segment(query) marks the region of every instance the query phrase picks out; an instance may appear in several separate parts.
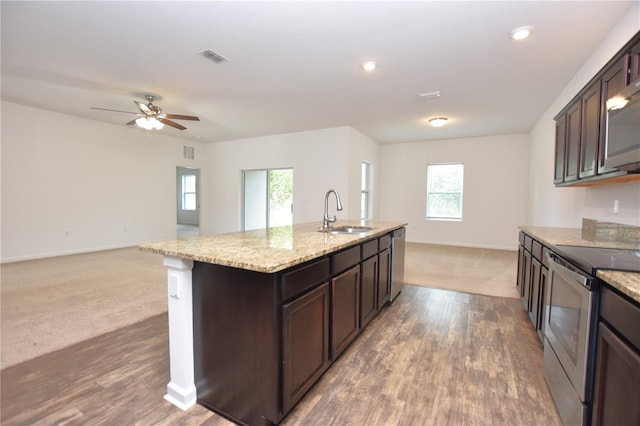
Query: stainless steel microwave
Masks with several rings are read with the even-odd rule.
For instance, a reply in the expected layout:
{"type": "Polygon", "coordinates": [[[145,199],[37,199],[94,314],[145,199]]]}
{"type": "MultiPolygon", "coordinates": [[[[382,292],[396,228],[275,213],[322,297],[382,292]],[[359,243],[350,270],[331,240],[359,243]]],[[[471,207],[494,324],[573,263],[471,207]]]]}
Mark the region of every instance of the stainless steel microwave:
{"type": "Polygon", "coordinates": [[[618,94],[607,100],[606,142],[605,147],[605,168],[617,168],[621,170],[640,172],[640,79],[638,79],[618,94]]]}

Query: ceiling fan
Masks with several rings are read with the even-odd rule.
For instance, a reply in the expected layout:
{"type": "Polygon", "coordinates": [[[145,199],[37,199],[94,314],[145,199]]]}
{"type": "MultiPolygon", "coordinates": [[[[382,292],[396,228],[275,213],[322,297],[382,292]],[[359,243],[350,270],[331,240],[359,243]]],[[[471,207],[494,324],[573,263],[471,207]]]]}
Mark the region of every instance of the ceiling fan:
{"type": "Polygon", "coordinates": [[[139,107],[140,112],[134,112],[109,109],[95,107],[91,107],[91,109],[133,114],[137,115],[138,117],[126,123],[126,125],[137,125],[149,131],[154,129],[159,130],[166,124],[179,130],[185,130],[186,127],[171,120],[183,120],[200,121],[198,117],[189,115],[171,114],[162,113],[162,109],[152,103],[157,98],[152,95],[144,95],[148,103],[144,103],[136,100],[132,101],[139,107]]]}

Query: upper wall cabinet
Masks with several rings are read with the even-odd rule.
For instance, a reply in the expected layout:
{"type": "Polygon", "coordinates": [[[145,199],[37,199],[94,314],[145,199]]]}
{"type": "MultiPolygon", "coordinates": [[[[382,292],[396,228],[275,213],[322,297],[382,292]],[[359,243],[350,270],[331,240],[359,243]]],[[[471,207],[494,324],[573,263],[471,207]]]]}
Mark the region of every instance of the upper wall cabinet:
{"type": "Polygon", "coordinates": [[[606,101],[640,76],[640,31],[632,39],[579,93],[555,118],[556,126],[554,185],[559,186],[579,186],[640,180],[640,174],[631,174],[617,169],[604,168],[607,116],[606,101]]]}

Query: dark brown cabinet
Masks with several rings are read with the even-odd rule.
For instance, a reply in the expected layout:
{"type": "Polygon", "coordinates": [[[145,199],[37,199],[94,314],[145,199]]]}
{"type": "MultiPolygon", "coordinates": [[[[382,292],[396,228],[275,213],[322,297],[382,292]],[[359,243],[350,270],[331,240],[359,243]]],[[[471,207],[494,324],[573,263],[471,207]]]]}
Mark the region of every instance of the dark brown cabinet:
{"type": "Polygon", "coordinates": [[[192,273],[194,352],[194,381],[197,391],[198,403],[240,424],[277,424],[306,393],[339,355],[357,338],[363,326],[373,318],[388,299],[390,259],[389,254],[389,235],[352,244],[352,246],[276,273],[265,273],[195,261],[192,273]],[[361,316],[363,306],[367,313],[361,316]]]}
{"type": "Polygon", "coordinates": [[[544,251],[544,246],[530,236],[523,232],[520,232],[518,251],[517,277],[516,284],[525,309],[540,339],[543,340],[544,334],[545,296],[547,277],[547,267],[545,266],[544,251]]]}
{"type": "Polygon", "coordinates": [[[566,144],[566,115],[564,114],[556,119],[555,136],[555,159],[554,180],[554,184],[561,184],[564,182],[565,170],[566,144]]]}
{"type": "Polygon", "coordinates": [[[285,412],[289,411],[295,404],[308,390],[329,366],[329,284],[325,283],[313,290],[283,306],[283,339],[284,343],[283,364],[283,408],[285,412]]]}
{"type": "Polygon", "coordinates": [[[577,180],[578,176],[579,160],[579,155],[581,139],[582,119],[582,102],[577,101],[566,111],[566,125],[565,148],[565,167],[564,182],[569,182],[577,180]]]}
{"type": "Polygon", "coordinates": [[[605,158],[606,126],[606,113],[607,115],[606,101],[620,92],[625,87],[627,75],[627,58],[625,57],[613,64],[613,66],[607,70],[602,78],[601,89],[601,93],[600,130],[600,137],[598,143],[598,155],[597,174],[603,174],[614,171],[618,169],[605,168],[604,164],[605,158]]]}
{"type": "Polygon", "coordinates": [[[636,177],[618,169],[608,169],[604,167],[606,136],[606,119],[607,115],[606,100],[616,94],[632,81],[640,77],[640,33],[638,33],[576,96],[556,117],[554,185],[559,186],[591,185],[606,179],[610,182],[624,182],[636,179],[636,177]]]}
{"type": "Polygon", "coordinates": [[[356,265],[331,280],[332,305],[332,319],[331,358],[334,359],[353,341],[360,331],[360,266],[356,265]]]}
{"type": "Polygon", "coordinates": [[[632,47],[628,57],[629,67],[628,65],[629,73],[629,77],[625,84],[626,86],[632,82],[636,81],[640,76],[640,41],[632,47]]]}
{"type": "Polygon", "coordinates": [[[637,326],[640,322],[640,307],[632,301],[604,285],[601,294],[601,320],[598,327],[597,349],[596,356],[596,371],[594,393],[594,403],[592,421],[592,425],[640,425],[640,355],[640,330],[637,326]]]}
{"type": "Polygon", "coordinates": [[[600,137],[600,126],[602,122],[600,118],[601,110],[601,82],[599,81],[590,87],[582,97],[581,101],[582,107],[580,148],[579,167],[578,178],[581,179],[596,175],[597,170],[598,152],[600,137]]]}
{"type": "MultiPolygon", "coordinates": [[[[386,248],[381,251],[379,255],[379,266],[378,287],[377,291],[378,297],[378,307],[381,308],[390,300],[390,270],[391,254],[390,249],[386,248]]],[[[381,240],[381,247],[382,245],[382,238],[381,240]]]]}
{"type": "Polygon", "coordinates": [[[363,327],[370,322],[377,312],[378,303],[377,300],[378,275],[379,265],[378,256],[376,255],[362,262],[362,283],[361,326],[363,327]]]}

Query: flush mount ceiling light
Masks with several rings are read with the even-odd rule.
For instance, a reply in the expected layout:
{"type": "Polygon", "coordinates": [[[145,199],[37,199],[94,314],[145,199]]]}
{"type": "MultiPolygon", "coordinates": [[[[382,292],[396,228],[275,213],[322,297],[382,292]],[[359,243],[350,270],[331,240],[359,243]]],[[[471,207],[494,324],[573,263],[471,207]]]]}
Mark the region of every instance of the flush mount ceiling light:
{"type": "Polygon", "coordinates": [[[423,99],[435,98],[440,96],[440,91],[436,90],[436,91],[427,92],[419,93],[418,96],[419,97],[423,99]]]}
{"type": "Polygon", "coordinates": [[[513,30],[510,34],[510,38],[517,41],[526,39],[527,38],[532,34],[533,30],[533,28],[529,26],[523,26],[525,27],[520,27],[513,30]]]}
{"type": "Polygon", "coordinates": [[[437,118],[432,118],[428,120],[430,125],[433,127],[441,127],[445,125],[447,123],[448,119],[444,117],[435,117],[437,118]]]}
{"type": "Polygon", "coordinates": [[[154,117],[140,117],[135,120],[136,125],[145,129],[148,131],[154,130],[159,130],[163,128],[164,124],[154,117]]]}
{"type": "Polygon", "coordinates": [[[377,68],[377,62],[373,61],[365,61],[362,65],[362,67],[365,71],[370,72],[371,72],[377,68]]]}

